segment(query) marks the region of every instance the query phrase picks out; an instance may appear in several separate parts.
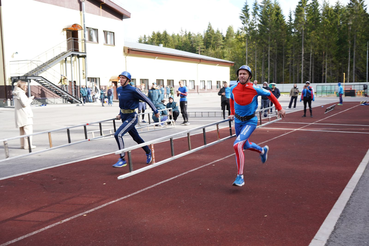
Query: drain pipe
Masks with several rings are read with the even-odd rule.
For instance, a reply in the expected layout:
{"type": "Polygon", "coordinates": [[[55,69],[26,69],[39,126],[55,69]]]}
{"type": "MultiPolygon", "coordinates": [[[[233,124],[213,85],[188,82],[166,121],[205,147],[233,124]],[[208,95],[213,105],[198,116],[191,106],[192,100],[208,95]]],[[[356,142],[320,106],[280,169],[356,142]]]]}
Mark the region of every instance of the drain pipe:
{"type": "Polygon", "coordinates": [[[85,22],[85,1],[87,0],[80,0],[82,4],[83,23],[84,39],[84,45],[85,59],[84,57],[85,65],[85,85],[87,89],[87,87],[87,56],[86,44],[87,38],[87,32],[85,22]]]}

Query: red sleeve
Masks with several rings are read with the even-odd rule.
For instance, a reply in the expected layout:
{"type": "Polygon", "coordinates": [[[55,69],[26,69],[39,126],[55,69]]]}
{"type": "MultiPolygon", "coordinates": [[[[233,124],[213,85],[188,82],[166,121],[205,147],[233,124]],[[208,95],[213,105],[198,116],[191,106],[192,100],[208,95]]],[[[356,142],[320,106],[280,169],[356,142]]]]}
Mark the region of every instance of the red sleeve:
{"type": "Polygon", "coordinates": [[[231,97],[229,100],[230,100],[230,113],[231,115],[235,115],[234,105],[234,101],[231,97]]]}
{"type": "Polygon", "coordinates": [[[271,93],[269,97],[268,96],[269,100],[270,100],[272,101],[278,111],[280,111],[282,108],[277,98],[271,93]]]}

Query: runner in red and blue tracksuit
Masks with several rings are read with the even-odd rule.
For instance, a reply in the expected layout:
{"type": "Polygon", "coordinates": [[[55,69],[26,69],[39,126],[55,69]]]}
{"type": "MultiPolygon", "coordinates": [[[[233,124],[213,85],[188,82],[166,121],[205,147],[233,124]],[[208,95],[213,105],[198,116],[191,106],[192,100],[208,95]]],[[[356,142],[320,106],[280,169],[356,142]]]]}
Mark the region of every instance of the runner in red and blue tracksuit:
{"type": "Polygon", "coordinates": [[[230,101],[231,115],[228,117],[232,120],[235,120],[235,127],[237,139],[235,141],[233,146],[235,151],[238,170],[237,176],[233,185],[238,186],[243,186],[244,184],[243,172],[244,166],[244,156],[243,149],[253,150],[259,153],[261,157],[262,163],[265,163],[267,159],[269,149],[268,145],[263,148],[254,143],[249,141],[249,137],[256,128],[258,119],[255,113],[258,106],[258,96],[266,96],[273,102],[280,117],[284,117],[285,113],[275,96],[268,90],[255,86],[251,82],[252,74],[250,66],[243,65],[238,69],[237,74],[239,83],[232,87],[230,101]]]}
{"type": "MultiPolygon", "coordinates": [[[[152,109],[157,117],[159,117],[158,111],[154,105],[151,101],[142,91],[137,88],[130,85],[131,76],[129,72],[124,71],[119,75],[121,87],[117,88],[117,95],[118,93],[120,111],[116,118],[122,120],[122,124],[116,131],[114,135],[119,149],[124,149],[124,143],[123,138],[124,134],[128,132],[135,142],[139,144],[144,143],[144,141],[139,135],[135,127],[138,121],[138,117],[135,109],[138,107],[140,100],[147,103],[152,109]]],[[[124,157],[125,155],[123,151],[118,161],[112,167],[122,167],[128,165],[124,157]]],[[[152,155],[150,150],[148,146],[142,147],[146,154],[146,163],[149,164],[152,162],[152,155]]]]}

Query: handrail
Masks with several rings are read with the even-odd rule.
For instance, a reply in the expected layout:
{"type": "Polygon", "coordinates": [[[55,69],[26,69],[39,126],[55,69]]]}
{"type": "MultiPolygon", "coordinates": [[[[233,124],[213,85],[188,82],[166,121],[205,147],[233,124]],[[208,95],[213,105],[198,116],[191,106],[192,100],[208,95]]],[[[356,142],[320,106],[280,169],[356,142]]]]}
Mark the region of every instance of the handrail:
{"type": "MultiPolygon", "coordinates": [[[[3,144],[5,153],[5,159],[0,160],[0,162],[25,156],[30,154],[34,154],[56,149],[58,148],[65,147],[76,144],[101,138],[106,137],[113,135],[114,134],[109,134],[105,135],[103,134],[102,123],[112,121],[114,133],[117,129],[116,124],[116,118],[112,118],[104,120],[81,124],[56,129],[43,131],[30,134],[13,137],[1,139],[0,140],[3,144]],[[12,140],[20,139],[23,138],[27,138],[29,149],[27,154],[19,155],[14,157],[10,157],[9,148],[8,142],[12,140]],[[30,137],[37,136],[38,135],[47,134],[49,142],[49,148],[37,151],[33,151],[30,142],[30,137]],[[67,135],[67,144],[63,144],[58,146],[53,146],[53,142],[51,136],[52,133],[65,131],[66,129],[67,135]],[[71,134],[70,130],[73,129],[78,128],[83,126],[84,136],[84,140],[79,140],[72,142],[71,139],[71,134]],[[87,130],[88,125],[89,126],[95,125],[99,124],[99,130],[100,134],[96,138],[93,134],[92,138],[88,138],[88,132],[92,132],[87,130]]],[[[152,124],[160,124],[169,122],[173,122],[173,120],[169,120],[163,121],[159,118],[159,122],[155,122],[152,124]]],[[[169,110],[167,109],[163,109],[158,112],[169,110]]]]}

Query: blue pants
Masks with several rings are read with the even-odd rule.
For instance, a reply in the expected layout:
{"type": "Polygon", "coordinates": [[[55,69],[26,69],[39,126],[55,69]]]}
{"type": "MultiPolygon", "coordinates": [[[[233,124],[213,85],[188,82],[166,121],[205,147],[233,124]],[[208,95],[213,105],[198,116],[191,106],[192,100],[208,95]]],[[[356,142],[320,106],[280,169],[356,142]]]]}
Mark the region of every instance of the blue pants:
{"type": "Polygon", "coordinates": [[[339,94],[339,103],[342,104],[343,104],[343,98],[342,100],[343,94],[339,94]]]}
{"type": "MultiPolygon", "coordinates": [[[[129,114],[121,114],[122,124],[117,130],[114,135],[115,138],[117,143],[118,147],[120,150],[125,148],[124,145],[123,136],[128,132],[135,142],[139,144],[144,143],[144,141],[139,135],[135,127],[138,121],[137,115],[136,113],[133,113],[129,114]]],[[[148,146],[145,146],[141,148],[148,154],[150,153],[150,150],[148,146]]],[[[121,158],[124,158],[125,154],[126,153],[121,153],[121,158]]]]}
{"type": "Polygon", "coordinates": [[[244,164],[244,156],[243,149],[246,149],[258,152],[260,155],[262,152],[262,148],[256,144],[254,143],[249,141],[249,138],[253,132],[256,128],[256,124],[249,124],[246,122],[241,124],[235,123],[236,136],[237,136],[233,146],[235,151],[236,157],[237,166],[238,170],[238,174],[243,174],[244,164]]]}

